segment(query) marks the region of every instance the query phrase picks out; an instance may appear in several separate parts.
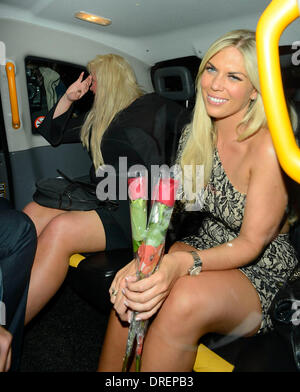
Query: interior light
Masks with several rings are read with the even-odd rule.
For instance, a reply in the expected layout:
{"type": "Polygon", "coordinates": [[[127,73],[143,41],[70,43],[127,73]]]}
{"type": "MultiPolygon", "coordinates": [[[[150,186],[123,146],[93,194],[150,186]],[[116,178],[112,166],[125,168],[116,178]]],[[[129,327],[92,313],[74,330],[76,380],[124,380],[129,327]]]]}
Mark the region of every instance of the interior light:
{"type": "Polygon", "coordinates": [[[75,17],[82,20],[93,23],[99,24],[105,26],[109,25],[113,22],[109,19],[101,16],[91,14],[87,12],[83,11],[82,11],[75,13],[75,17]]]}

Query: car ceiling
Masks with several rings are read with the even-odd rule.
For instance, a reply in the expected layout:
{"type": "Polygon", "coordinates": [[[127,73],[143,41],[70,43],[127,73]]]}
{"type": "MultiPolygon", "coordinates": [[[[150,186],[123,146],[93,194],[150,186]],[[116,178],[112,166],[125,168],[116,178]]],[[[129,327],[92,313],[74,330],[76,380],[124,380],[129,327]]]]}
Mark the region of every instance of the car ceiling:
{"type": "MultiPolygon", "coordinates": [[[[75,33],[95,40],[99,39],[110,46],[119,48],[149,63],[182,56],[194,55],[201,56],[211,42],[220,35],[227,31],[238,28],[248,28],[255,29],[260,16],[271,0],[83,0],[0,0],[0,17],[8,17],[14,19],[21,19],[28,22],[75,33]],[[74,14],[79,11],[85,11],[112,19],[112,24],[105,27],[75,19],[74,14]]],[[[290,37],[285,41],[290,41],[290,37]]]]}

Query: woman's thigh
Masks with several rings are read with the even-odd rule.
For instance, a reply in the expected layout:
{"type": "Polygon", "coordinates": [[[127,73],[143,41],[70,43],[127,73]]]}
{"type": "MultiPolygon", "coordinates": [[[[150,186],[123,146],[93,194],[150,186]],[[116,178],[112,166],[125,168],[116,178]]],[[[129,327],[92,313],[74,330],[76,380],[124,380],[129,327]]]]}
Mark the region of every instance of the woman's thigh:
{"type": "Polygon", "coordinates": [[[255,289],[249,279],[240,271],[235,269],[235,270],[201,272],[197,277],[186,276],[178,280],[175,284],[169,296],[162,307],[159,318],[166,320],[173,313],[175,317],[170,324],[170,328],[174,325],[174,334],[190,336],[192,340],[196,341],[201,336],[206,333],[212,332],[224,334],[251,335],[257,331],[261,323],[261,306],[259,297],[255,289]],[[177,323],[180,319],[186,321],[183,323],[177,323]],[[196,336],[199,332],[200,336],[196,336]]]}
{"type": "Polygon", "coordinates": [[[103,225],[99,216],[94,210],[89,211],[69,211],[58,215],[51,220],[40,237],[40,242],[45,241],[46,245],[51,239],[53,248],[64,248],[67,253],[86,252],[94,252],[104,250],[106,243],[105,233],[103,225]]]}

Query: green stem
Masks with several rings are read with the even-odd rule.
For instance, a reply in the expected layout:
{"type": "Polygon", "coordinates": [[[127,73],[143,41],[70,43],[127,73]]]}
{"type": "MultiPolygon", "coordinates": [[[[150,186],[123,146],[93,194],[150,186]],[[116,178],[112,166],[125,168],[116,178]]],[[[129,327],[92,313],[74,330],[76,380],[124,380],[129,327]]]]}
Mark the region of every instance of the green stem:
{"type": "Polygon", "coordinates": [[[140,355],[136,355],[136,363],[135,370],[136,372],[140,372],[141,364],[141,357],[140,355]]]}
{"type": "Polygon", "coordinates": [[[126,354],[123,361],[122,372],[127,372],[128,370],[128,364],[129,356],[126,354]]]}

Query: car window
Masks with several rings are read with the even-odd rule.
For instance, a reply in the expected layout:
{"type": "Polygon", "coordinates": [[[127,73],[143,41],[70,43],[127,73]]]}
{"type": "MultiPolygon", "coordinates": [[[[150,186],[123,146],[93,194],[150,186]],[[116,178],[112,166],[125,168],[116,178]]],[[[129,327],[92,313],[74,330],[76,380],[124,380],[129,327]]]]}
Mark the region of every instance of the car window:
{"type": "MultiPolygon", "coordinates": [[[[71,85],[79,76],[82,71],[85,71],[85,77],[89,76],[86,69],[82,66],[51,59],[40,58],[32,56],[27,56],[25,59],[25,65],[28,96],[30,108],[32,127],[32,133],[37,133],[37,129],[43,120],[48,111],[53,107],[65,92],[69,85],[71,85]]],[[[85,113],[90,110],[93,100],[93,94],[89,91],[83,98],[75,103],[74,107],[73,116],[85,113]]]]}

